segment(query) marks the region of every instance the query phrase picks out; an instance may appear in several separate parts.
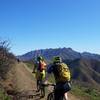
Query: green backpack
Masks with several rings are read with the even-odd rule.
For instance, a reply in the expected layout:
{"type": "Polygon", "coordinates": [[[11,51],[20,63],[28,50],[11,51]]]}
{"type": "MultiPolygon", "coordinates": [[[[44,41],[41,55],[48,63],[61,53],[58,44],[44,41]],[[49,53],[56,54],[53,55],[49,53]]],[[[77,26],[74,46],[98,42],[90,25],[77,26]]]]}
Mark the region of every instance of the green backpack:
{"type": "Polygon", "coordinates": [[[70,81],[71,75],[70,76],[70,71],[68,67],[65,63],[61,63],[57,65],[57,69],[59,74],[58,79],[58,81],[62,82],[69,81],[70,81]]]}

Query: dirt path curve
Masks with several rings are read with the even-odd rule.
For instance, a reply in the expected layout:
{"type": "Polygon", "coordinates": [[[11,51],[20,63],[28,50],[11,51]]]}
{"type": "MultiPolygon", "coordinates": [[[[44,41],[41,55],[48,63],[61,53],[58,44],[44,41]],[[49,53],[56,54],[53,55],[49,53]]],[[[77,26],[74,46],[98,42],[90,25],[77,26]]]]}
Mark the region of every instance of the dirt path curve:
{"type": "MultiPolygon", "coordinates": [[[[33,95],[35,95],[39,94],[38,95],[40,94],[35,92],[37,91],[35,90],[36,88],[35,84],[36,80],[35,81],[34,77],[31,72],[28,68],[24,63],[20,63],[16,65],[15,70],[15,74],[14,72],[15,76],[14,82],[16,82],[15,85],[16,89],[18,92],[22,92],[23,95],[27,97],[27,96],[35,94],[33,95]]],[[[29,100],[36,100],[34,99],[26,99],[29,100]]],[[[38,96],[38,100],[41,100],[39,98],[38,96]]]]}
{"type": "MultiPolygon", "coordinates": [[[[20,63],[16,65],[15,69],[15,73],[13,74],[15,74],[15,78],[14,81],[16,82],[15,87],[16,87],[18,91],[26,91],[26,95],[29,95],[27,94],[32,95],[34,94],[38,96],[35,96],[35,98],[31,99],[26,99],[29,100],[40,100],[39,95],[40,94],[36,93],[36,84],[35,86],[36,80],[34,79],[34,75],[33,77],[31,69],[28,68],[26,64],[22,63],[20,63]]],[[[79,99],[71,94],[69,92],[68,96],[69,94],[69,100],[82,100],[84,99],[79,99]]],[[[46,96],[45,98],[41,99],[42,100],[46,100],[46,96]]]]}
{"type": "Polygon", "coordinates": [[[24,64],[22,63],[21,63],[17,65],[16,70],[16,74],[17,86],[18,90],[24,90],[22,89],[26,90],[33,89],[35,88],[35,84],[34,83],[32,74],[28,71],[27,70],[24,64]]]}

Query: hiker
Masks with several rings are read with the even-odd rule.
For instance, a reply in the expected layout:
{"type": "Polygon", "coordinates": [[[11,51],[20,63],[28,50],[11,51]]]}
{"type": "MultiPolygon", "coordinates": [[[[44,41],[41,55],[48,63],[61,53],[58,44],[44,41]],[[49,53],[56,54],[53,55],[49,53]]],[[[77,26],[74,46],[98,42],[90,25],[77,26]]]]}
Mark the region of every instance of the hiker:
{"type": "Polygon", "coordinates": [[[48,66],[47,70],[48,74],[46,77],[46,79],[44,83],[45,84],[49,83],[48,82],[48,78],[49,76],[48,75],[52,73],[54,74],[56,85],[56,87],[54,91],[55,100],[63,100],[63,96],[65,99],[66,100],[68,100],[67,92],[70,90],[71,90],[70,81],[70,72],[68,66],[64,63],[63,63],[61,58],[57,56],[58,57],[54,57],[53,62],[53,64],[49,66],[48,66]]]}
{"type": "Polygon", "coordinates": [[[18,57],[17,60],[18,64],[20,61],[20,59],[18,57]]]}
{"type": "Polygon", "coordinates": [[[37,92],[39,92],[39,88],[38,87],[39,81],[43,81],[45,78],[45,74],[46,74],[45,70],[46,68],[46,64],[42,56],[38,56],[37,59],[36,63],[33,69],[33,73],[36,73],[37,85],[37,92]]]}

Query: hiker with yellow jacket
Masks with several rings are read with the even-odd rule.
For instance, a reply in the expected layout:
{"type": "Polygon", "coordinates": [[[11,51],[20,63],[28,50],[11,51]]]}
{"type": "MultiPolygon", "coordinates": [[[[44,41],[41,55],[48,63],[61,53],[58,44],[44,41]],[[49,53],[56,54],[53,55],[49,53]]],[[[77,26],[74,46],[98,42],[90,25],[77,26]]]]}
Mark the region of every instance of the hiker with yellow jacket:
{"type": "MultiPolygon", "coordinates": [[[[63,100],[64,97],[66,99],[64,100],[68,100],[67,92],[71,90],[70,80],[71,76],[70,78],[70,72],[68,66],[64,63],[63,63],[61,58],[59,57],[54,57],[53,62],[53,64],[47,68],[47,70],[48,74],[49,74],[53,73],[55,78],[56,86],[55,90],[54,91],[55,100],[63,100]]],[[[48,82],[48,76],[47,74],[46,79],[44,83],[45,84],[49,83],[48,82]]]]}

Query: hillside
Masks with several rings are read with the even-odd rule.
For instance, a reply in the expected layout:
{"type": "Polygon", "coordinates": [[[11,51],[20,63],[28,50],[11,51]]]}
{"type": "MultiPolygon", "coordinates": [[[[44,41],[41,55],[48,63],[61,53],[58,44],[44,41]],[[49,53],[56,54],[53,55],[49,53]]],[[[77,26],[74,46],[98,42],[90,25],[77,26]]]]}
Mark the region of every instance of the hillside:
{"type": "Polygon", "coordinates": [[[10,99],[6,92],[7,88],[9,88],[10,81],[9,83],[10,79],[8,76],[9,71],[10,72],[12,68],[15,63],[16,62],[17,62],[16,58],[11,52],[10,54],[9,47],[9,43],[6,41],[1,41],[0,39],[0,100],[10,100],[10,99]]]}
{"type": "Polygon", "coordinates": [[[70,68],[72,72],[72,76],[73,80],[77,80],[78,82],[85,86],[87,85],[88,86],[92,86],[93,84],[94,88],[96,88],[100,89],[100,61],[95,60],[91,59],[93,60],[81,59],[77,59],[69,63],[70,68]]]}

